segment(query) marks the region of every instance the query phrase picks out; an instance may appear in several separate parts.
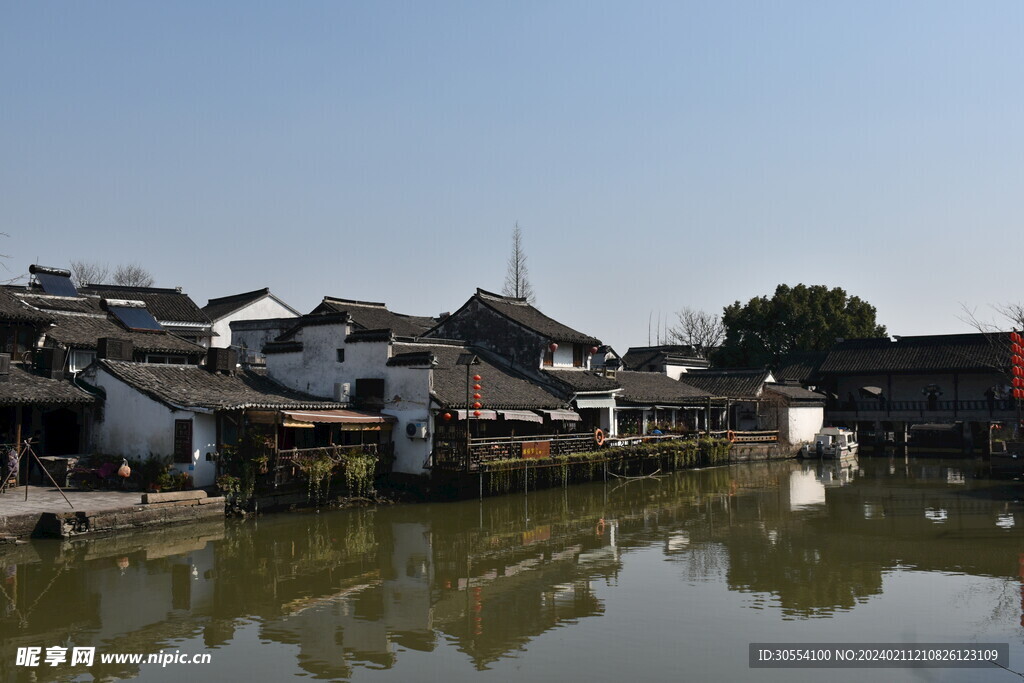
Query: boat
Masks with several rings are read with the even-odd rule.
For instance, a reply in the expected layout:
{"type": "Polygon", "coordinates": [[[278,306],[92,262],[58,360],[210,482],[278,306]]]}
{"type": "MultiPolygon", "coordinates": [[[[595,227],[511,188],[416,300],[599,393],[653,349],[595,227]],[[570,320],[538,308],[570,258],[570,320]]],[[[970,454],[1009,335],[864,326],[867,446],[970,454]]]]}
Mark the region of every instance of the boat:
{"type": "Polygon", "coordinates": [[[826,427],[816,434],[813,442],[804,445],[800,452],[803,457],[816,457],[834,459],[856,454],[858,449],[855,435],[852,430],[835,427],[826,427]]]}

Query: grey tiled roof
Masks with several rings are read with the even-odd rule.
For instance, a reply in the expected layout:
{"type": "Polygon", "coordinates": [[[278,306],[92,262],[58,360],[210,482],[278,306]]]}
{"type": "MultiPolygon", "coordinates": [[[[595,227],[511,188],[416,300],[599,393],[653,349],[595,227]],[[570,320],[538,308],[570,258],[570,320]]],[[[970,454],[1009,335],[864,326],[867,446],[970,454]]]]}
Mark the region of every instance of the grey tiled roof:
{"type": "Polygon", "coordinates": [[[681,405],[702,405],[711,395],[704,391],[675,380],[661,373],[634,371],[617,371],[616,377],[623,390],[617,400],[627,403],[638,404],[647,404],[651,403],[681,405]]]}
{"type": "Polygon", "coordinates": [[[264,288],[254,291],[222,297],[211,299],[208,301],[207,305],[202,308],[203,311],[211,321],[216,320],[242,308],[250,303],[258,300],[269,294],[269,288],[264,288]]]}
{"type": "Polygon", "coordinates": [[[0,320],[8,322],[19,322],[42,325],[51,322],[53,317],[42,311],[38,310],[23,302],[24,297],[17,296],[6,289],[0,289],[0,320]]]}
{"type": "Polygon", "coordinates": [[[393,358],[413,359],[414,353],[418,360],[425,360],[422,354],[428,353],[437,364],[433,368],[433,396],[444,408],[464,408],[466,404],[466,391],[467,373],[466,366],[455,365],[461,353],[476,352],[482,363],[470,367],[470,375],[478,374],[482,377],[481,402],[485,409],[553,409],[567,407],[564,400],[506,367],[501,367],[489,361],[486,353],[476,349],[448,344],[411,344],[395,343],[393,347],[393,358]]]}
{"type": "Polygon", "coordinates": [[[66,380],[56,380],[39,376],[13,363],[9,375],[0,377],[0,406],[33,405],[50,406],[94,403],[94,397],[66,380]]]}
{"type": "Polygon", "coordinates": [[[204,326],[211,326],[211,320],[192,300],[189,296],[178,289],[108,285],[90,285],[79,289],[80,294],[90,294],[106,298],[136,300],[144,301],[148,310],[159,322],[181,322],[204,326]]]}
{"type": "Polygon", "coordinates": [[[97,339],[105,337],[131,340],[136,351],[155,353],[166,353],[181,354],[196,358],[205,354],[205,348],[163,331],[141,332],[127,330],[106,314],[92,315],[79,315],[63,313],[54,313],[55,326],[46,330],[46,337],[69,347],[80,349],[97,349],[97,339]]]}
{"type": "MultiPolygon", "coordinates": [[[[625,367],[631,370],[647,371],[649,364],[659,366],[667,361],[671,364],[685,364],[689,366],[708,367],[708,361],[698,355],[691,345],[663,345],[650,347],[630,347],[622,357],[622,361],[625,367]]],[[[661,371],[660,366],[656,370],[661,371]]]]}
{"type": "Polygon", "coordinates": [[[733,369],[729,370],[692,370],[682,375],[679,381],[717,397],[742,398],[753,398],[758,396],[770,372],[764,369],[733,369]]]}
{"type": "Polygon", "coordinates": [[[544,369],[542,372],[573,392],[612,391],[621,387],[616,379],[609,378],[598,372],[582,370],[570,370],[544,369]]]}
{"type": "Polygon", "coordinates": [[[317,315],[323,313],[347,313],[356,326],[365,330],[388,329],[401,336],[418,336],[435,325],[437,321],[430,317],[405,315],[389,311],[383,303],[364,302],[327,297],[326,296],[310,315],[317,315]]]}
{"type": "Polygon", "coordinates": [[[792,352],[781,358],[778,364],[778,369],[772,371],[773,377],[780,382],[787,381],[794,381],[804,383],[812,383],[817,376],[817,370],[828,355],[828,351],[803,351],[799,352],[792,352]]]}
{"type": "Polygon", "coordinates": [[[549,317],[521,299],[506,297],[479,289],[474,296],[483,304],[502,315],[527,328],[555,342],[577,343],[595,346],[600,346],[601,342],[596,338],[577,331],[549,317]]]}
{"type": "Polygon", "coordinates": [[[823,402],[827,399],[825,395],[794,385],[773,383],[768,383],[764,385],[765,390],[782,396],[793,402],[823,402]]]}
{"type": "Polygon", "coordinates": [[[197,366],[165,364],[154,364],[99,360],[98,364],[110,374],[144,394],[166,405],[187,408],[202,408],[218,410],[232,410],[250,408],[279,409],[330,409],[341,408],[347,405],[320,398],[284,387],[262,373],[250,370],[241,370],[235,375],[215,374],[197,366]]]}
{"type": "Polygon", "coordinates": [[[959,370],[990,371],[1009,366],[1009,343],[1007,334],[960,334],[955,335],[913,336],[902,337],[893,342],[889,338],[873,339],[853,339],[837,343],[829,352],[819,368],[819,373],[823,375],[888,372],[925,372],[959,370]]]}

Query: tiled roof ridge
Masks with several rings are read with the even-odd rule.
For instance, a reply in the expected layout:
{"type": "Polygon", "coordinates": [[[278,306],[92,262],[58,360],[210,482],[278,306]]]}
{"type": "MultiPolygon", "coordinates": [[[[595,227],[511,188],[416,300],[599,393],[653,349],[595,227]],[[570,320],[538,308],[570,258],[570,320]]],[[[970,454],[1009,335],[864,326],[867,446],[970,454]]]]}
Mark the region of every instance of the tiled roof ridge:
{"type": "Polygon", "coordinates": [[[340,304],[349,306],[381,308],[387,310],[387,305],[383,302],[372,302],[346,299],[328,296],[324,296],[321,303],[340,304]]]}
{"type": "Polygon", "coordinates": [[[265,287],[253,291],[209,299],[207,305],[229,303],[240,300],[246,300],[269,294],[269,287],[265,287]]]}
{"type": "Polygon", "coordinates": [[[84,291],[87,293],[93,293],[88,290],[98,289],[102,289],[118,291],[135,291],[143,293],[160,294],[184,294],[182,287],[166,288],[149,287],[96,283],[87,283],[79,287],[79,291],[84,291]]]}
{"type": "Polygon", "coordinates": [[[492,300],[496,300],[515,305],[532,306],[526,298],[520,298],[507,296],[487,291],[477,287],[476,291],[476,295],[480,297],[492,300]]]}

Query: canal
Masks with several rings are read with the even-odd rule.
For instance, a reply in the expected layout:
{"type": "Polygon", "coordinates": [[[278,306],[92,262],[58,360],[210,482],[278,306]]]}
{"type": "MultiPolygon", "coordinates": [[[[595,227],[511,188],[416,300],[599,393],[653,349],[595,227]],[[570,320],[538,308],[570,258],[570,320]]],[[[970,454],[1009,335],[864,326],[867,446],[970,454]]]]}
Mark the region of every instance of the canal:
{"type": "Polygon", "coordinates": [[[911,644],[929,642],[1009,643],[1011,668],[1024,671],[1024,483],[990,479],[982,462],[908,457],[864,457],[844,465],[785,461],[681,472],[662,477],[601,482],[471,501],[269,516],[73,542],[41,541],[0,550],[0,681],[184,680],[277,681],[301,677],[326,680],[391,681],[747,680],[768,681],[862,680],[1013,681],[1018,677],[1000,669],[749,669],[748,644],[762,642],[911,644]],[[103,655],[209,655],[209,663],[101,663],[103,655]],[[61,649],[49,650],[57,665],[46,664],[47,648],[62,648],[68,661],[77,648],[95,648],[92,666],[61,661],[61,649]],[[18,649],[40,647],[38,666],[18,665],[18,649]]]}

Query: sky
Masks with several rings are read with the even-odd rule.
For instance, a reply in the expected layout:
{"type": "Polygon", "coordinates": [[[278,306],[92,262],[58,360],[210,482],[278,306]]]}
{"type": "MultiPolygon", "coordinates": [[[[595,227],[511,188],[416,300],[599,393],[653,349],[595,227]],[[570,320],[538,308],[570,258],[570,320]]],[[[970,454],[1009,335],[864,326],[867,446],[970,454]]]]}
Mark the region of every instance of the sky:
{"type": "Polygon", "coordinates": [[[1019,302],[1024,176],[1024,4],[1017,2],[636,2],[567,1],[363,2],[27,2],[0,0],[0,233],[8,278],[26,274],[30,263],[64,267],[72,260],[143,264],[161,286],[181,286],[201,307],[211,298],[267,287],[299,311],[309,311],[325,296],[384,302],[394,311],[426,316],[455,310],[479,288],[501,292],[515,224],[520,226],[538,309],[619,349],[652,342],[683,306],[720,313],[723,306],[773,292],[778,283],[835,285],[872,303],[891,334],[966,333],[962,306],[994,318],[991,306],[1019,302]]]}

